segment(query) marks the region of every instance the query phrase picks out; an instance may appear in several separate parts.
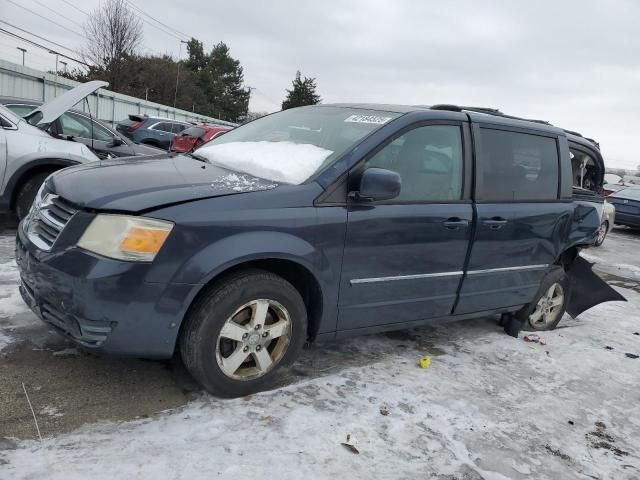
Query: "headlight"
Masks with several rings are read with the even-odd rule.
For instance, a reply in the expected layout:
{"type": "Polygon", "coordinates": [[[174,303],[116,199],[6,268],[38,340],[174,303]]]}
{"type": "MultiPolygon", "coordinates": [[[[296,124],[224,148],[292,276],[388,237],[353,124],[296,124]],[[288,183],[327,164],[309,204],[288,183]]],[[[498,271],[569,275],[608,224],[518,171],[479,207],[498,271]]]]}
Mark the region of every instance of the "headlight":
{"type": "Polygon", "coordinates": [[[83,234],[77,244],[80,248],[111,258],[129,261],[142,261],[149,262],[153,260],[173,228],[173,223],[165,221],[141,217],[105,214],[98,214],[83,234]]]}

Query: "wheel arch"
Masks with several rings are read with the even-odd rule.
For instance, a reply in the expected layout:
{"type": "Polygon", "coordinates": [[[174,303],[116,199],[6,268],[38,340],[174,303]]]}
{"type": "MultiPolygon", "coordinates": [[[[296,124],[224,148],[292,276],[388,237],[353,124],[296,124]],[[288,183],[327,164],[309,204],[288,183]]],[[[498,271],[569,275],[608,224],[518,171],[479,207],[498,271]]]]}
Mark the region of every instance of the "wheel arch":
{"type": "Polygon", "coordinates": [[[321,284],[316,276],[309,267],[304,265],[301,261],[281,256],[270,256],[239,259],[226,265],[217,271],[204,283],[199,285],[182,318],[178,334],[178,339],[182,335],[186,317],[201,296],[206,295],[212,285],[218,282],[222,282],[228,277],[244,270],[262,270],[270,272],[283,278],[291,284],[300,294],[305,304],[307,311],[307,339],[312,341],[317,334],[322,320],[324,295],[321,284]]]}
{"type": "Polygon", "coordinates": [[[67,159],[52,158],[41,159],[33,160],[23,165],[15,171],[9,179],[5,187],[3,197],[4,202],[9,210],[13,210],[15,206],[16,197],[22,185],[31,177],[40,173],[49,172],[53,172],[69,166],[77,165],[79,162],[67,159]]]}
{"type": "Polygon", "coordinates": [[[560,254],[554,263],[554,265],[562,267],[566,271],[578,256],[581,248],[578,244],[567,248],[560,254]]]}

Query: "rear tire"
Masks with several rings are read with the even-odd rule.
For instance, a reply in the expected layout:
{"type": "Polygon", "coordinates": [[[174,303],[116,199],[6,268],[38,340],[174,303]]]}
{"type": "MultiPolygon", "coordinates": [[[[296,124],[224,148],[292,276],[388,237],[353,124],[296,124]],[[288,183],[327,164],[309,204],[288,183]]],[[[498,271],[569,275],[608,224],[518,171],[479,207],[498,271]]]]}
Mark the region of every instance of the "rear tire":
{"type": "Polygon", "coordinates": [[[304,302],[298,291],[284,279],[267,271],[257,270],[246,270],[225,277],[208,288],[198,298],[187,314],[180,338],[180,351],[187,370],[209,392],[219,396],[236,397],[251,394],[274,386],[286,367],[290,366],[298,356],[306,340],[307,324],[307,314],[304,302]]]}
{"type": "Polygon", "coordinates": [[[554,267],[543,279],[539,289],[532,302],[525,306],[516,314],[522,322],[522,330],[533,331],[538,331],[551,330],[555,329],[565,313],[571,292],[569,280],[564,270],[560,267],[554,267]]]}
{"type": "Polygon", "coordinates": [[[15,213],[19,221],[23,219],[28,213],[38,191],[46,179],[52,172],[39,173],[32,176],[21,186],[17,194],[15,202],[15,213]]]}

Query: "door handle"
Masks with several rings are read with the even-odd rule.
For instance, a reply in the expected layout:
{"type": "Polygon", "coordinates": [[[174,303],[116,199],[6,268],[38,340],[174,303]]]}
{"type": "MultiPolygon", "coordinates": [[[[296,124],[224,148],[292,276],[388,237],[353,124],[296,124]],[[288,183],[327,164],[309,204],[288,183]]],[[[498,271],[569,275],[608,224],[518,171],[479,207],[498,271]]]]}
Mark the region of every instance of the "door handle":
{"type": "Polygon", "coordinates": [[[508,222],[507,220],[501,217],[492,217],[494,218],[484,220],[482,221],[483,225],[485,225],[489,227],[489,228],[493,230],[497,230],[499,229],[508,222]]]}
{"type": "Polygon", "coordinates": [[[464,220],[457,217],[452,217],[443,222],[443,226],[451,230],[457,230],[462,227],[467,227],[469,223],[469,221],[468,220],[464,220]]]}

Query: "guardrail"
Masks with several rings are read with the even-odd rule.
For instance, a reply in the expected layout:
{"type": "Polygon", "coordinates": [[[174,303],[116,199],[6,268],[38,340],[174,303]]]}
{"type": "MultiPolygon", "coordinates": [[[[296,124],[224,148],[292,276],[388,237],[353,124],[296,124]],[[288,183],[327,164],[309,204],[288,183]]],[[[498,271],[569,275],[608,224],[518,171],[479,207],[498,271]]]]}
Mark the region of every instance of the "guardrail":
{"type": "MultiPolygon", "coordinates": [[[[234,123],[167,106],[103,89],[101,89],[88,97],[89,105],[84,101],[75,106],[76,110],[91,111],[92,115],[100,120],[113,126],[131,114],[158,116],[182,121],[215,123],[223,125],[236,126],[234,123]]],[[[47,72],[43,72],[0,59],[0,96],[16,97],[45,102],[78,85],[79,83],[47,72]]]]}

